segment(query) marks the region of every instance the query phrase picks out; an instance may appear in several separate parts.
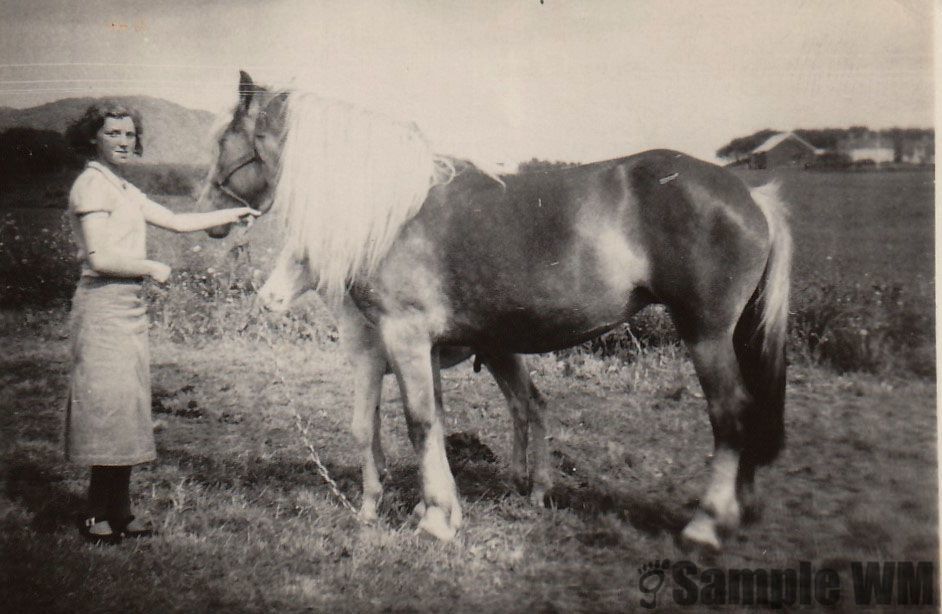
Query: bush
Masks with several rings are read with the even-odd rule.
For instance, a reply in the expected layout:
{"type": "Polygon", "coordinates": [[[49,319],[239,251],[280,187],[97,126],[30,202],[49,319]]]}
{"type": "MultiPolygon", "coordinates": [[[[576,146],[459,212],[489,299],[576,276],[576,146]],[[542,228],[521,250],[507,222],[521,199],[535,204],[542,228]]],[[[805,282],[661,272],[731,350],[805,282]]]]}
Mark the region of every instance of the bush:
{"type": "Polygon", "coordinates": [[[79,268],[75,258],[75,246],[71,239],[71,231],[68,218],[60,211],[45,209],[35,212],[0,212],[0,308],[15,308],[29,306],[47,306],[57,304],[66,304],[73,293],[78,280],[79,268]],[[30,222],[41,218],[41,223],[30,222]]]}
{"type": "Polygon", "coordinates": [[[194,165],[172,164],[136,164],[128,165],[125,171],[128,180],[146,194],[172,195],[177,196],[187,196],[195,194],[206,175],[205,167],[194,165]]]}
{"type": "Polygon", "coordinates": [[[655,306],[644,310],[631,319],[629,323],[620,326],[580,346],[580,351],[593,354],[601,358],[616,358],[629,362],[636,359],[647,350],[664,346],[678,344],[680,340],[668,312],[663,307],[655,306]]]}
{"type": "Polygon", "coordinates": [[[211,268],[204,272],[185,270],[175,271],[167,285],[146,284],[146,294],[152,321],[159,334],[167,335],[173,341],[198,345],[214,339],[241,336],[267,342],[274,340],[328,342],[337,341],[338,335],[332,317],[319,301],[301,301],[287,313],[272,313],[264,311],[256,305],[255,296],[264,279],[247,265],[236,263],[224,272],[211,268]]]}
{"type": "Polygon", "coordinates": [[[0,186],[8,187],[23,183],[35,181],[37,177],[60,172],[64,169],[81,166],[66,144],[61,134],[54,131],[20,127],[15,127],[0,133],[0,186]]]}
{"type": "Polygon", "coordinates": [[[917,306],[915,300],[907,294],[902,286],[893,284],[854,285],[844,288],[833,283],[816,282],[795,293],[796,299],[792,306],[790,346],[794,353],[811,361],[829,366],[840,372],[858,371],[879,372],[907,372],[922,375],[935,374],[934,347],[934,324],[932,316],[917,306]]]}
{"type": "MultiPolygon", "coordinates": [[[[934,324],[932,316],[902,285],[885,283],[844,285],[832,282],[816,281],[794,289],[789,324],[788,353],[792,361],[823,365],[838,372],[860,371],[887,374],[912,374],[931,377],[935,375],[934,324]]],[[[624,325],[574,349],[561,352],[561,357],[574,353],[587,353],[603,358],[617,358],[631,363],[649,349],[679,344],[680,340],[667,311],[662,308],[649,308],[624,325]]]]}

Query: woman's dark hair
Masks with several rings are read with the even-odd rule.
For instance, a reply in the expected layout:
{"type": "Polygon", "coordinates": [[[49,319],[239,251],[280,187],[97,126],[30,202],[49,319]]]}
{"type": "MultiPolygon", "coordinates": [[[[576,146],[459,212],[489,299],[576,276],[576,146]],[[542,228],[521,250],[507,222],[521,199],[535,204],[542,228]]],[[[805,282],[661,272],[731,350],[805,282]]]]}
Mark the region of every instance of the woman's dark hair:
{"type": "Polygon", "coordinates": [[[94,158],[97,154],[96,146],[91,142],[105,123],[106,118],[119,118],[130,117],[134,124],[137,137],[133,153],[140,157],[143,152],[143,125],[140,115],[135,109],[114,101],[100,101],[89,106],[84,115],[68,127],[65,133],[66,141],[74,152],[87,159],[94,158]]]}

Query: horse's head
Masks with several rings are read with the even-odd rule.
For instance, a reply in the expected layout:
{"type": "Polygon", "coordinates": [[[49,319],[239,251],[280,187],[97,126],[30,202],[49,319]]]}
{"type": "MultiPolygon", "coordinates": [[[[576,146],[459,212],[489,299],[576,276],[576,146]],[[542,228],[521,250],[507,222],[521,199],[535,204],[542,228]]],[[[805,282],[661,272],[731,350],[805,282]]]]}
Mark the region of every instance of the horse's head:
{"type": "MultiPolygon", "coordinates": [[[[202,211],[238,206],[248,206],[264,213],[272,206],[274,184],[284,129],[285,95],[274,93],[254,83],[249,75],[243,71],[240,75],[239,101],[227,126],[217,137],[218,154],[208,178],[197,208],[202,211]]],[[[229,231],[229,224],[208,229],[208,234],[215,238],[225,237],[229,231]]]]}

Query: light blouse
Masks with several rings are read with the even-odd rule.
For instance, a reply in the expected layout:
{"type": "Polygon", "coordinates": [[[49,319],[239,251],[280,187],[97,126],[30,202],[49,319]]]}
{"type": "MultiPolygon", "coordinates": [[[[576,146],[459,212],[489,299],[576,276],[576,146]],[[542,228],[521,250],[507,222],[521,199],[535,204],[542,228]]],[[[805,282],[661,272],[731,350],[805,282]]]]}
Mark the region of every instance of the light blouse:
{"type": "Polygon", "coordinates": [[[81,263],[81,276],[99,276],[87,263],[88,250],[80,224],[81,215],[100,211],[108,213],[108,250],[123,258],[139,260],[146,258],[146,226],[147,208],[152,207],[163,208],[149,199],[141,191],[100,163],[92,161],[74,182],[69,195],[70,222],[78,248],[77,258],[81,263]]]}

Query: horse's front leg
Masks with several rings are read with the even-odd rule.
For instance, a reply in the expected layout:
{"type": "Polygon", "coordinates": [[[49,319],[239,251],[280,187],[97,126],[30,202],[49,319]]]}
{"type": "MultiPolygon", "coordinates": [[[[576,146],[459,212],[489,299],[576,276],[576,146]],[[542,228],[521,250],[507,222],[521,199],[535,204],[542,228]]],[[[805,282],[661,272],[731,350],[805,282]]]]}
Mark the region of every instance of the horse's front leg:
{"type": "Polygon", "coordinates": [[[529,492],[531,503],[543,507],[546,494],[552,487],[552,476],[546,439],[545,418],[546,402],[532,381],[523,358],[517,355],[488,353],[485,363],[506,399],[514,428],[511,470],[515,484],[522,492],[529,492]],[[528,445],[530,451],[528,464],[528,445]]]}
{"type": "Polygon", "coordinates": [[[420,460],[424,512],[418,528],[445,542],[452,540],[461,524],[461,510],[456,487],[446,456],[442,416],[439,410],[440,390],[436,391],[437,353],[434,358],[427,331],[420,323],[409,318],[382,321],[380,328],[387,355],[399,384],[412,436],[412,441],[420,460]]]}
{"type": "Polygon", "coordinates": [[[386,357],[378,334],[355,309],[345,309],[341,321],[342,334],[353,369],[354,391],[354,403],[351,428],[360,457],[362,476],[363,494],[359,517],[364,522],[374,522],[378,516],[378,505],[383,493],[382,481],[386,472],[386,465],[381,443],[380,430],[380,405],[383,377],[386,367],[386,357]]]}
{"type": "Polygon", "coordinates": [[[359,516],[362,522],[374,522],[377,518],[378,505],[382,495],[382,481],[386,471],[385,460],[381,446],[379,405],[381,400],[382,380],[386,364],[385,356],[380,352],[364,352],[350,358],[353,362],[355,396],[351,428],[360,455],[362,476],[363,492],[359,516]]]}

